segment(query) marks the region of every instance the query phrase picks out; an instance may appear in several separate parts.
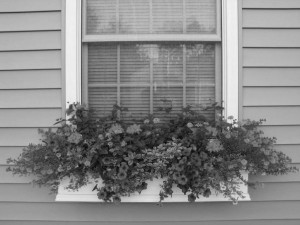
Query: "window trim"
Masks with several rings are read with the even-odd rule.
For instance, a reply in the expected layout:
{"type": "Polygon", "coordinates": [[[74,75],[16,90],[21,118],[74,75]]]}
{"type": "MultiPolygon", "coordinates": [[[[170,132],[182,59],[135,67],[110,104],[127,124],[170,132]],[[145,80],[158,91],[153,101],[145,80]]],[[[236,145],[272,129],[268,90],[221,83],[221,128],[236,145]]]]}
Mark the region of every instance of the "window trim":
{"type": "MultiPolygon", "coordinates": [[[[239,50],[238,33],[238,0],[220,0],[222,3],[222,32],[221,30],[222,39],[222,102],[224,109],[223,114],[226,118],[229,116],[234,116],[234,118],[238,119],[239,111],[238,99],[239,93],[239,83],[238,79],[239,63],[238,48],[239,50]]],[[[81,34],[81,0],[66,0],[66,36],[65,41],[66,51],[65,56],[66,54],[66,103],[68,108],[68,103],[78,102],[82,103],[82,86],[87,85],[85,80],[81,80],[81,63],[88,63],[81,60],[81,44],[82,39],[81,34]]],[[[93,42],[97,40],[89,40],[93,42]]]]}
{"type": "MultiPolygon", "coordinates": [[[[223,115],[227,117],[231,115],[238,119],[239,100],[239,81],[238,77],[239,67],[239,45],[238,8],[238,0],[220,0],[222,3],[222,50],[222,60],[216,60],[223,64],[219,67],[222,73],[222,101],[224,109],[223,115]]],[[[81,69],[87,66],[81,66],[81,63],[86,64],[87,62],[81,60],[82,51],[86,51],[86,48],[81,49],[82,45],[81,34],[81,0],[66,0],[66,6],[67,10],[66,15],[66,34],[65,43],[66,49],[65,53],[66,71],[66,75],[65,79],[66,85],[66,107],[68,107],[68,103],[78,102],[82,103],[82,85],[87,85],[87,81],[82,79],[81,78],[81,69]]],[[[64,180],[60,185],[58,194],[56,197],[56,201],[70,202],[98,202],[100,201],[94,193],[86,187],[76,192],[68,191],[64,189],[64,180]]],[[[152,192],[150,195],[132,196],[124,200],[124,202],[157,202],[157,193],[152,192]]],[[[229,201],[229,200],[220,195],[213,195],[209,198],[199,199],[200,202],[214,202],[229,201]]],[[[186,202],[186,196],[178,192],[178,194],[172,198],[168,198],[167,201],[172,202],[186,202]]],[[[249,195],[247,186],[243,186],[242,189],[246,198],[238,201],[247,201],[251,200],[249,195]]],[[[245,179],[248,179],[248,174],[245,174],[245,179]]],[[[152,185],[157,186],[154,181],[152,185]]]]}

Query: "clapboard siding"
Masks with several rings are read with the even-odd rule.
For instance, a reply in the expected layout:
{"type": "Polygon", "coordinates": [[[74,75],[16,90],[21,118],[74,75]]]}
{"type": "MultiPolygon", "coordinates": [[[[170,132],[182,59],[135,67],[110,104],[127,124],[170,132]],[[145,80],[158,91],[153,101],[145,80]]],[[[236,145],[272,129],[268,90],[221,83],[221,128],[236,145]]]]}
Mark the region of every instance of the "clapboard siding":
{"type": "Polygon", "coordinates": [[[296,86],[300,86],[300,68],[244,68],[243,71],[243,85],[246,86],[296,86]]]}
{"type": "Polygon", "coordinates": [[[300,95],[300,87],[244,87],[243,90],[243,102],[244,106],[277,106],[296,105],[300,105],[300,98],[296,97],[300,95]]]}
{"type": "Polygon", "coordinates": [[[291,9],[293,10],[287,9],[261,9],[257,10],[253,9],[244,9],[242,14],[243,18],[243,28],[300,28],[300,23],[299,25],[300,17],[300,9],[291,9]]]}
{"type": "MultiPolygon", "coordinates": [[[[44,187],[40,188],[31,184],[27,184],[21,183],[23,184],[2,184],[0,187],[0,193],[10,193],[10,195],[0,195],[0,201],[11,202],[53,202],[55,198],[55,194],[50,194],[50,190],[44,187]],[[26,193],[26,195],[23,194],[26,193]]],[[[260,188],[254,189],[250,188],[249,190],[251,197],[252,201],[267,201],[274,200],[272,201],[300,200],[300,191],[299,193],[300,186],[300,182],[290,182],[284,183],[272,182],[274,183],[268,182],[270,183],[264,183],[263,187],[258,187],[260,188]]]]}
{"type": "Polygon", "coordinates": [[[243,110],[243,117],[246,118],[255,119],[253,120],[266,119],[267,117],[267,121],[263,123],[266,125],[300,125],[300,106],[291,107],[289,106],[285,107],[281,106],[279,107],[275,107],[269,106],[271,107],[244,107],[243,110]]]}
{"type": "Polygon", "coordinates": [[[2,109],[4,110],[0,110],[0,127],[51,127],[57,119],[61,117],[62,114],[61,109],[2,109]]]}
{"type": "MultiPolygon", "coordinates": [[[[278,49],[274,48],[270,49],[271,48],[247,48],[243,50],[243,64],[244,66],[255,67],[300,67],[300,48],[282,48],[278,49]]],[[[300,22],[300,17],[299,20],[300,22]]]]}
{"type": "Polygon", "coordinates": [[[0,156],[1,154],[0,161],[0,165],[7,165],[6,160],[11,157],[12,158],[16,158],[21,154],[22,150],[25,147],[10,147],[6,146],[6,147],[1,146],[0,149],[0,156]]]}
{"type": "Polygon", "coordinates": [[[300,145],[294,144],[296,145],[290,144],[286,145],[277,145],[276,144],[275,149],[282,152],[286,154],[291,158],[293,163],[300,163],[300,145]]]}
{"type": "Polygon", "coordinates": [[[61,0],[50,0],[52,1],[46,0],[1,0],[0,3],[0,12],[15,12],[34,11],[42,11],[57,10],[61,10],[61,0]]]}
{"type": "Polygon", "coordinates": [[[41,138],[39,134],[38,133],[38,129],[36,128],[0,128],[0,146],[26,146],[30,143],[39,143],[41,138]]]}
{"type": "Polygon", "coordinates": [[[243,46],[246,47],[300,47],[300,29],[244,29],[243,34],[243,46]]]}
{"type": "MultiPolygon", "coordinates": [[[[225,221],[214,221],[216,220],[208,221],[200,221],[192,222],[182,221],[178,222],[174,221],[170,222],[150,222],[148,221],[143,224],[152,225],[242,225],[282,225],[283,221],[283,220],[278,219],[276,220],[256,220],[240,221],[242,220],[233,221],[229,220],[225,221]]],[[[92,222],[82,221],[84,222],[76,221],[69,222],[63,221],[34,221],[30,220],[32,221],[1,221],[6,225],[138,225],[142,223],[138,222],[115,222],[107,221],[99,223],[100,222],[92,222]]],[[[289,220],[284,222],[285,225],[299,225],[300,221],[298,220],[289,220]]]]}
{"type": "Polygon", "coordinates": [[[25,12],[23,13],[0,13],[0,31],[27,31],[48,30],[57,30],[61,29],[61,13],[59,12],[25,12]]]}
{"type": "Polygon", "coordinates": [[[26,50],[30,50],[53,49],[60,49],[61,47],[61,32],[59,31],[38,31],[36,32],[14,32],[2,33],[0,36],[0,51],[5,51],[26,50]]]}
{"type": "Polygon", "coordinates": [[[162,208],[155,204],[142,203],[138,204],[124,204],[120,206],[116,206],[112,204],[102,204],[62,203],[57,204],[41,203],[8,203],[10,202],[0,203],[0,218],[3,220],[29,220],[74,221],[107,221],[130,222],[135,221],[141,224],[151,221],[175,221],[179,222],[182,221],[186,222],[191,221],[229,220],[274,219],[300,219],[299,208],[299,201],[279,201],[277,202],[240,202],[236,207],[229,202],[217,203],[197,203],[193,204],[187,203],[176,203],[164,204],[162,208]]]}
{"type": "Polygon", "coordinates": [[[299,125],[295,126],[290,126],[286,125],[284,126],[264,126],[260,128],[264,131],[264,132],[266,136],[276,137],[277,139],[277,143],[280,144],[300,144],[300,127],[299,125]]]}
{"type": "Polygon", "coordinates": [[[256,8],[261,9],[265,8],[269,9],[274,8],[300,8],[300,1],[298,0],[243,0],[243,8],[256,8]]]}
{"type": "Polygon", "coordinates": [[[61,107],[61,90],[59,89],[38,89],[36,90],[0,90],[0,108],[48,108],[55,107],[53,108],[61,107]]]}
{"type": "Polygon", "coordinates": [[[4,52],[0,52],[0,70],[12,70],[33,69],[56,69],[61,68],[61,51],[59,50],[46,50],[44,51],[22,51],[4,52]]]}
{"type": "Polygon", "coordinates": [[[46,70],[28,70],[4,71],[0,71],[0,76],[1,80],[0,85],[0,89],[25,89],[48,88],[61,88],[61,71],[60,69],[54,70],[48,70],[44,69],[46,70]]]}

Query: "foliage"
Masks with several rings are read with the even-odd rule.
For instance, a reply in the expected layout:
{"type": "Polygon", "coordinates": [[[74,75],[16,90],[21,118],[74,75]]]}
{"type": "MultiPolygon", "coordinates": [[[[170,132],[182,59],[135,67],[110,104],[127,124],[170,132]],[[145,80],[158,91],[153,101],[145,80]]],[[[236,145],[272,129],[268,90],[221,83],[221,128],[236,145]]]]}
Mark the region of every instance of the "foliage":
{"type": "MultiPolygon", "coordinates": [[[[82,105],[72,103],[66,113],[70,116],[67,120],[57,119],[58,128],[46,131],[40,130],[43,138],[41,144],[31,144],[25,148],[20,156],[16,159],[9,158],[6,162],[14,164],[7,169],[14,174],[25,175],[34,175],[33,183],[38,185],[49,186],[53,192],[57,191],[60,181],[67,177],[71,178],[68,188],[76,190],[82,186],[101,178],[103,183],[95,186],[98,198],[107,201],[120,202],[123,196],[128,196],[136,192],[140,193],[147,188],[147,183],[155,178],[162,178],[164,181],[161,187],[160,200],[172,195],[174,185],[179,187],[183,193],[188,195],[188,199],[191,203],[201,196],[209,197],[213,191],[220,193],[234,201],[243,197],[243,193],[239,190],[239,185],[243,183],[252,185],[241,176],[241,170],[254,174],[278,175],[296,171],[296,167],[290,167],[291,159],[284,154],[274,150],[275,138],[264,137],[262,131],[258,129],[263,121],[247,121],[239,122],[229,117],[227,121],[219,115],[214,121],[209,121],[199,114],[192,110],[190,106],[183,109],[176,119],[162,123],[159,118],[155,118],[151,115],[138,124],[127,124],[118,118],[118,112],[126,109],[115,105],[110,116],[98,119],[93,118],[93,112],[82,105]]],[[[217,111],[221,109],[216,103],[209,108],[217,111]]],[[[170,112],[169,108],[165,111],[170,112]]]]}

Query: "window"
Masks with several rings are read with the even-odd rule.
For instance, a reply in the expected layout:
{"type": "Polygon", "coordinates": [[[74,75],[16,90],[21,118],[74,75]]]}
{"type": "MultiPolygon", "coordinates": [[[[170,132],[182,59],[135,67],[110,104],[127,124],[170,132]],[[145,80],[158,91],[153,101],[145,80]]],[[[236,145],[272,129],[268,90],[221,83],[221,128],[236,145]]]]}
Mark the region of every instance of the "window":
{"type": "MultiPolygon", "coordinates": [[[[82,35],[78,36],[80,26],[75,27],[77,40],[72,50],[76,49],[77,61],[76,67],[72,73],[67,71],[67,101],[71,102],[78,101],[88,102],[89,106],[98,110],[99,114],[103,115],[109,112],[114,103],[130,108],[131,114],[126,112],[121,116],[125,119],[141,118],[149,113],[159,114],[157,110],[163,106],[172,105],[173,113],[178,112],[182,106],[191,105],[195,107],[211,100],[219,102],[223,101],[226,107],[225,114],[237,116],[237,53],[234,57],[229,52],[237,51],[237,46],[227,48],[228,40],[227,36],[233,34],[228,29],[232,27],[237,31],[237,27],[226,26],[226,15],[234,18],[229,22],[237,24],[237,17],[234,1],[216,0],[87,0],[81,1],[77,0],[77,14],[82,10],[82,23],[77,15],[77,24],[82,24],[82,35]],[[221,33],[221,13],[222,21],[223,30],[221,33]],[[234,68],[227,65],[236,65],[234,68]],[[232,15],[230,10],[236,13],[232,15]],[[230,60],[236,62],[230,64],[230,60]],[[77,72],[82,71],[82,75],[77,72]]],[[[76,5],[76,1],[68,3],[76,5]]],[[[238,40],[236,35],[234,40],[238,40]]]]}
{"type": "MultiPolygon", "coordinates": [[[[98,99],[107,94],[105,102],[99,107],[105,111],[106,102],[108,109],[115,102],[124,103],[129,105],[139,100],[142,107],[138,107],[137,116],[154,109],[157,103],[156,99],[168,96],[180,107],[193,102],[201,102],[206,93],[208,98],[220,96],[225,106],[224,116],[234,115],[238,119],[238,0],[146,0],[86,0],[81,6],[81,0],[67,0],[66,55],[66,102],[93,102],[93,98],[98,99]],[[81,36],[81,8],[86,8],[89,4],[99,4],[96,11],[90,10],[83,14],[90,22],[86,27],[84,18],[83,29],[88,31],[81,36]],[[209,10],[196,4],[199,2],[211,4],[209,10]],[[198,14],[203,9],[204,17],[198,14]],[[109,6],[105,4],[101,6],[102,2],[109,2],[109,6]],[[99,24],[100,15],[104,22],[99,24]],[[116,21],[125,21],[122,25],[116,21]],[[211,72],[202,73],[204,69],[211,72]],[[206,76],[196,76],[199,74],[206,74],[206,76]],[[207,26],[199,26],[201,22],[207,26]],[[143,94],[140,89],[147,90],[143,94]],[[99,32],[106,33],[100,36],[99,32]],[[83,76],[80,75],[83,67],[83,76]],[[122,5],[122,1],[128,3],[122,5]]],[[[62,181],[56,201],[77,201],[92,202],[99,201],[96,195],[91,191],[92,187],[84,187],[77,192],[70,192],[64,189],[64,184],[62,181]]],[[[157,184],[153,183],[141,196],[132,196],[127,199],[123,199],[124,202],[157,202],[157,184]]],[[[178,202],[186,201],[186,196],[179,192],[167,200],[178,202]]],[[[212,196],[208,199],[201,199],[198,201],[229,201],[221,196],[212,196]]],[[[247,186],[242,186],[243,193],[247,193],[247,186]]],[[[244,200],[250,200],[249,194],[244,200]]]]}

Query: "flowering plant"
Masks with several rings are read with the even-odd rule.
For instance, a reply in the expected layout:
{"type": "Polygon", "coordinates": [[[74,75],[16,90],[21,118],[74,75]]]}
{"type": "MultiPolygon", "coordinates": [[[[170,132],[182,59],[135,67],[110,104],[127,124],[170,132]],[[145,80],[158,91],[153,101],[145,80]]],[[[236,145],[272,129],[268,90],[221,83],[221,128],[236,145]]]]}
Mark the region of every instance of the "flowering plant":
{"type": "MultiPolygon", "coordinates": [[[[188,107],[183,109],[182,113],[170,121],[162,123],[159,118],[149,116],[139,123],[127,124],[118,118],[118,112],[125,109],[115,105],[110,116],[98,119],[93,118],[93,112],[78,104],[72,104],[67,111],[68,120],[58,119],[57,123],[61,125],[56,130],[40,131],[43,136],[42,143],[38,144],[30,144],[17,159],[8,159],[7,162],[14,164],[7,169],[15,174],[26,175],[34,174],[33,183],[50,187],[52,191],[56,192],[61,181],[66,177],[70,178],[69,184],[67,188],[75,190],[88,183],[95,182],[98,178],[102,178],[102,184],[95,184],[94,188],[99,199],[120,203],[122,196],[127,196],[136,192],[140,193],[147,188],[147,183],[155,178],[160,178],[164,180],[159,195],[161,201],[172,194],[175,185],[181,189],[184,194],[188,194],[188,199],[191,203],[201,196],[209,197],[213,190],[235,201],[244,195],[239,189],[240,182],[250,185],[241,175],[241,170],[254,174],[268,174],[277,175],[296,171],[297,169],[288,165],[292,160],[281,152],[274,151],[275,138],[264,137],[262,132],[257,128],[263,121],[249,121],[239,122],[230,118],[229,122],[220,116],[212,121],[208,120],[188,107]]],[[[216,111],[220,109],[215,103],[211,108],[216,111]]]]}

